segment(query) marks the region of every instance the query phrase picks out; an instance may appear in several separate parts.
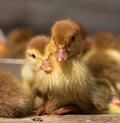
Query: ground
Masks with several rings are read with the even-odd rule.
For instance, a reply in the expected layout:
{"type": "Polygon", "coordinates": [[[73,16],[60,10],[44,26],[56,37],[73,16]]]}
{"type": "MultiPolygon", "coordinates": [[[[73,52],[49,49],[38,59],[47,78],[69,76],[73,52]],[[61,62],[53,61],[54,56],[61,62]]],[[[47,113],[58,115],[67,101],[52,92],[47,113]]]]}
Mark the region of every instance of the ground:
{"type": "Polygon", "coordinates": [[[0,123],[40,123],[38,122],[45,123],[120,123],[120,114],[110,114],[108,115],[67,115],[59,116],[55,115],[47,116],[36,116],[25,118],[7,119],[1,118],[0,119],[0,123]]]}

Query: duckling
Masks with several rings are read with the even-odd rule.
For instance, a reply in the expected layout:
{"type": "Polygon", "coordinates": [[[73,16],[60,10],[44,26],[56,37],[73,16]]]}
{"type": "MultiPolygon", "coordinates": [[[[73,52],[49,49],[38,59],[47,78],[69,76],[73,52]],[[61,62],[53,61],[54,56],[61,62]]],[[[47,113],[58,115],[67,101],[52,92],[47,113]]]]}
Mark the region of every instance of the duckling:
{"type": "Polygon", "coordinates": [[[17,117],[24,116],[28,115],[31,111],[31,107],[29,98],[27,96],[24,92],[23,88],[21,87],[20,83],[14,76],[9,73],[1,71],[0,72],[0,117],[12,118],[17,117]]]}
{"type": "Polygon", "coordinates": [[[34,34],[30,29],[23,27],[15,27],[17,28],[13,28],[7,35],[7,39],[8,45],[5,57],[10,58],[22,58],[22,60],[25,56],[25,53],[26,47],[29,41],[34,35],[34,34]]]}
{"type": "MultiPolygon", "coordinates": [[[[106,106],[106,103],[105,98],[101,98],[101,102],[96,101],[94,98],[98,97],[93,96],[98,89],[98,86],[95,81],[94,78],[87,67],[82,61],[81,55],[82,53],[83,46],[84,34],[83,30],[80,25],[73,21],[68,19],[65,20],[57,21],[53,26],[51,30],[51,40],[49,45],[49,49],[51,52],[51,56],[50,54],[49,60],[52,64],[54,68],[52,72],[48,73],[43,70],[37,72],[36,76],[38,76],[36,80],[35,84],[37,91],[41,93],[41,94],[44,99],[44,107],[37,111],[38,116],[39,115],[46,114],[64,114],[72,112],[76,113],[87,114],[91,114],[98,113],[99,111],[98,107],[99,103],[104,102],[106,106]]],[[[103,93],[105,92],[99,92],[99,96],[104,94],[103,93]]]]}
{"type": "Polygon", "coordinates": [[[120,113],[120,92],[119,94],[117,90],[116,92],[116,89],[108,79],[102,78],[96,78],[96,81],[98,85],[98,89],[94,92],[97,94],[92,95],[95,97],[93,98],[94,100],[95,103],[96,101],[96,104],[101,105],[99,106],[103,108],[100,108],[101,112],[99,113],[105,114],[120,113]],[[102,96],[101,94],[101,91],[104,92],[102,96]],[[103,101],[102,98],[106,99],[103,101]],[[97,102],[101,102],[100,104],[98,103],[97,102]]]}
{"type": "Polygon", "coordinates": [[[119,78],[120,72],[120,55],[118,51],[114,49],[115,42],[115,38],[113,34],[109,32],[99,32],[93,36],[93,44],[91,49],[83,58],[84,63],[89,67],[93,74],[96,78],[101,78],[108,79],[111,83],[114,88],[118,91],[120,90],[119,86],[120,84],[120,76],[119,78]]]}
{"type": "Polygon", "coordinates": [[[50,72],[52,70],[52,66],[47,60],[49,56],[49,51],[47,49],[47,45],[49,44],[50,40],[49,38],[43,35],[38,35],[40,36],[36,36],[31,39],[27,47],[26,52],[25,64],[23,65],[21,74],[22,76],[23,83],[22,84],[26,92],[33,102],[33,106],[35,103],[34,99],[37,95],[38,94],[33,91],[33,86],[36,79],[36,75],[35,77],[36,72],[41,71],[39,70],[43,69],[48,72],[50,72]]]}

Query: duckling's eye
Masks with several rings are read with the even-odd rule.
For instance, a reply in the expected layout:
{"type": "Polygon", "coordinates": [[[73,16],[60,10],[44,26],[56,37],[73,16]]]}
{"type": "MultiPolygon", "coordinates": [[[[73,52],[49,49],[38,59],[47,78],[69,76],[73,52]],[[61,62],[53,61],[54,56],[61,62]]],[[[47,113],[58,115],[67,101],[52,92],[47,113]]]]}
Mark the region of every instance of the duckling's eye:
{"type": "Polygon", "coordinates": [[[71,39],[71,41],[75,41],[75,36],[72,36],[71,39]]]}
{"type": "Polygon", "coordinates": [[[35,54],[31,54],[31,57],[35,59],[36,58],[35,54]]]}

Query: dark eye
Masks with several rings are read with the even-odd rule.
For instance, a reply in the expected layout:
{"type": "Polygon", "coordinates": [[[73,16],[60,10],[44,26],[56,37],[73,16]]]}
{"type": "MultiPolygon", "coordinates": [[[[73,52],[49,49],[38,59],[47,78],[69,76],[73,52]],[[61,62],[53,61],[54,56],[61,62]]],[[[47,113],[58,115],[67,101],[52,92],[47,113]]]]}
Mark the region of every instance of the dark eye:
{"type": "Polygon", "coordinates": [[[35,59],[36,58],[35,54],[30,55],[35,59]]]}
{"type": "Polygon", "coordinates": [[[75,41],[75,36],[72,36],[71,39],[71,41],[75,41]]]}

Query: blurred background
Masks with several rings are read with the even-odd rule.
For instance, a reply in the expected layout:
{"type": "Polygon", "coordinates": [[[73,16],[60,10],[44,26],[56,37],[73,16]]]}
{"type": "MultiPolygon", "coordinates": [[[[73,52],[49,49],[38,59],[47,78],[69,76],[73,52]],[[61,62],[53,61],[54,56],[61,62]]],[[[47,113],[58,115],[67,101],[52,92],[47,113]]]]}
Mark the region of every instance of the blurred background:
{"type": "Polygon", "coordinates": [[[54,22],[55,21],[59,19],[68,18],[70,18],[82,23],[83,23],[86,28],[86,29],[89,34],[94,32],[103,30],[107,30],[111,31],[116,34],[119,34],[120,30],[120,0],[23,0],[0,0],[0,27],[6,32],[13,27],[18,26],[26,26],[30,28],[37,33],[49,33],[50,28],[54,22]]]}
{"type": "Polygon", "coordinates": [[[0,0],[0,54],[0,69],[3,70],[9,71],[16,75],[19,79],[20,77],[21,66],[24,62],[25,61],[21,60],[25,58],[25,51],[30,39],[37,34],[50,34],[50,29],[54,22],[61,19],[68,18],[72,19],[81,23],[85,26],[86,31],[88,35],[91,35],[97,32],[104,31],[109,31],[116,35],[115,36],[120,35],[120,0],[0,0]],[[3,59],[5,58],[11,58],[9,59],[3,59]],[[22,29],[19,27],[23,27],[22,29]]]}

